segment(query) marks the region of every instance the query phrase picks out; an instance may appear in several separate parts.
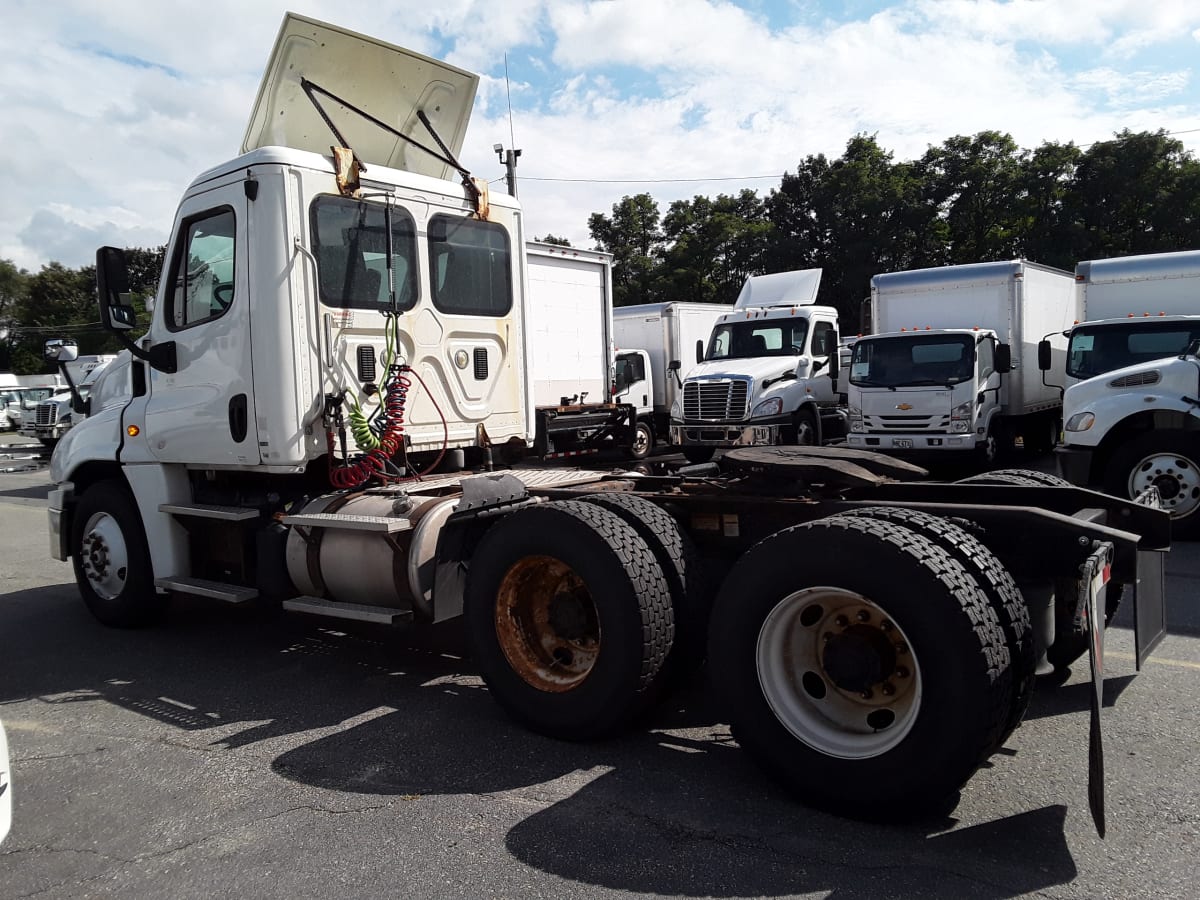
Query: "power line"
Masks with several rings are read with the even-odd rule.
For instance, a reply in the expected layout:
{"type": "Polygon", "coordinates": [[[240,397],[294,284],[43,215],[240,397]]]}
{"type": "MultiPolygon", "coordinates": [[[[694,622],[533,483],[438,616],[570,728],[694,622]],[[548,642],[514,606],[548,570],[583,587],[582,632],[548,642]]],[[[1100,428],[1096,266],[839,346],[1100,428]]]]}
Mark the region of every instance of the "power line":
{"type": "Polygon", "coordinates": [[[772,179],[779,180],[782,176],[781,172],[768,175],[755,175],[699,178],[623,179],[565,178],[523,176],[523,180],[566,183],[625,184],[689,183],[739,181],[772,179]]]}

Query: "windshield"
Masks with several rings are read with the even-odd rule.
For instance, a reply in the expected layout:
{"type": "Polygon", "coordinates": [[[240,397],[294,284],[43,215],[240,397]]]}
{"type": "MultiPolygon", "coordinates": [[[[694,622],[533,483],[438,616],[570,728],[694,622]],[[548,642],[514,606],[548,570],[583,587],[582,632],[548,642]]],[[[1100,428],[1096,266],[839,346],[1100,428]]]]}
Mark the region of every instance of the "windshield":
{"type": "Polygon", "coordinates": [[[4,390],[5,398],[5,404],[12,403],[20,403],[25,409],[33,409],[40,402],[50,397],[56,388],[13,388],[4,390]]]}
{"type": "Polygon", "coordinates": [[[1085,379],[1127,366],[1181,354],[1191,342],[1200,338],[1200,321],[1183,323],[1133,320],[1126,323],[1078,327],[1073,331],[1068,348],[1067,373],[1070,377],[1085,379]]]}
{"type": "Polygon", "coordinates": [[[711,337],[705,359],[710,360],[750,358],[773,356],[796,356],[803,353],[808,329],[808,320],[804,318],[788,318],[773,320],[750,320],[725,323],[716,326],[711,337]]]}
{"type": "Polygon", "coordinates": [[[973,379],[975,366],[975,338],[970,335],[935,335],[858,340],[853,349],[849,380],[855,386],[878,387],[891,387],[925,385],[949,385],[973,379]]]}

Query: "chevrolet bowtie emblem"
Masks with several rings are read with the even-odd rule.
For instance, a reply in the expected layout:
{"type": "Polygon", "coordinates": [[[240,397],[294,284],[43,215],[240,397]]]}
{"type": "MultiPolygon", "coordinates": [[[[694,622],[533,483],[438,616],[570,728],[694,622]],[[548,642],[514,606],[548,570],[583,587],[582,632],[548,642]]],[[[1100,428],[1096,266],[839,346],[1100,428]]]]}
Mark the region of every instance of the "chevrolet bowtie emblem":
{"type": "Polygon", "coordinates": [[[895,406],[895,409],[905,411],[912,409],[912,405],[905,403],[900,403],[895,406]]]}

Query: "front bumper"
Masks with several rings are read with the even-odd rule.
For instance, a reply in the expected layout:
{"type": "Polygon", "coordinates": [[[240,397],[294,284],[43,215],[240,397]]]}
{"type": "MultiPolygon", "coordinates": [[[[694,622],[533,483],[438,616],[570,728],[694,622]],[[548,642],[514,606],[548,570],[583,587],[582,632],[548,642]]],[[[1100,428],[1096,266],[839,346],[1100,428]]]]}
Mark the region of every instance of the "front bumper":
{"type": "Polygon", "coordinates": [[[55,424],[56,425],[34,426],[26,426],[19,431],[22,436],[39,440],[58,440],[62,438],[69,429],[71,425],[55,424]]]}
{"type": "Polygon", "coordinates": [[[780,443],[781,436],[780,429],[785,423],[781,421],[765,420],[759,423],[750,424],[734,423],[673,423],[670,427],[670,442],[674,445],[708,446],[725,448],[732,447],[774,445],[780,443]]]}
{"type": "Polygon", "coordinates": [[[956,452],[973,451],[977,445],[976,435],[969,433],[950,433],[928,434],[922,433],[888,434],[850,433],[847,437],[847,445],[854,448],[881,451],[918,452],[956,452]]]}
{"type": "Polygon", "coordinates": [[[62,561],[68,560],[67,528],[69,508],[73,505],[74,499],[73,483],[67,482],[49,492],[47,500],[50,552],[52,558],[62,561]]]}
{"type": "Polygon", "coordinates": [[[1059,475],[1075,485],[1086,486],[1090,483],[1092,465],[1095,448],[1084,447],[1061,446],[1054,449],[1056,464],[1059,475]]]}

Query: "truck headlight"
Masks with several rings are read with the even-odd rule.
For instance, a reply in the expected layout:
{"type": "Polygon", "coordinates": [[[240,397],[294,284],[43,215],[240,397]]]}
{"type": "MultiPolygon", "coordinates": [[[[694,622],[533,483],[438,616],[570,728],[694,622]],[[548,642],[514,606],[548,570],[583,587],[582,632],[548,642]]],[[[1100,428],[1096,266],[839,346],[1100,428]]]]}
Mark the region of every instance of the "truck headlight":
{"type": "Polygon", "coordinates": [[[861,433],[865,431],[864,419],[861,409],[856,407],[848,407],[848,413],[849,431],[856,433],[861,433]]]}
{"type": "Polygon", "coordinates": [[[1072,432],[1080,432],[1085,431],[1091,428],[1095,421],[1095,417],[1093,413],[1089,412],[1081,412],[1073,415],[1067,420],[1064,427],[1065,431],[1072,432]]]}
{"type": "Polygon", "coordinates": [[[951,419],[954,420],[960,419],[969,421],[973,416],[975,405],[974,401],[968,400],[955,407],[952,411],[951,419]]]}
{"type": "Polygon", "coordinates": [[[783,409],[783,402],[782,398],[776,397],[764,401],[758,404],[754,409],[751,417],[755,418],[763,416],[770,416],[782,414],[783,409]]]}
{"type": "Polygon", "coordinates": [[[670,410],[670,417],[676,421],[682,421],[682,403],[681,399],[678,395],[672,403],[670,410]]]}

